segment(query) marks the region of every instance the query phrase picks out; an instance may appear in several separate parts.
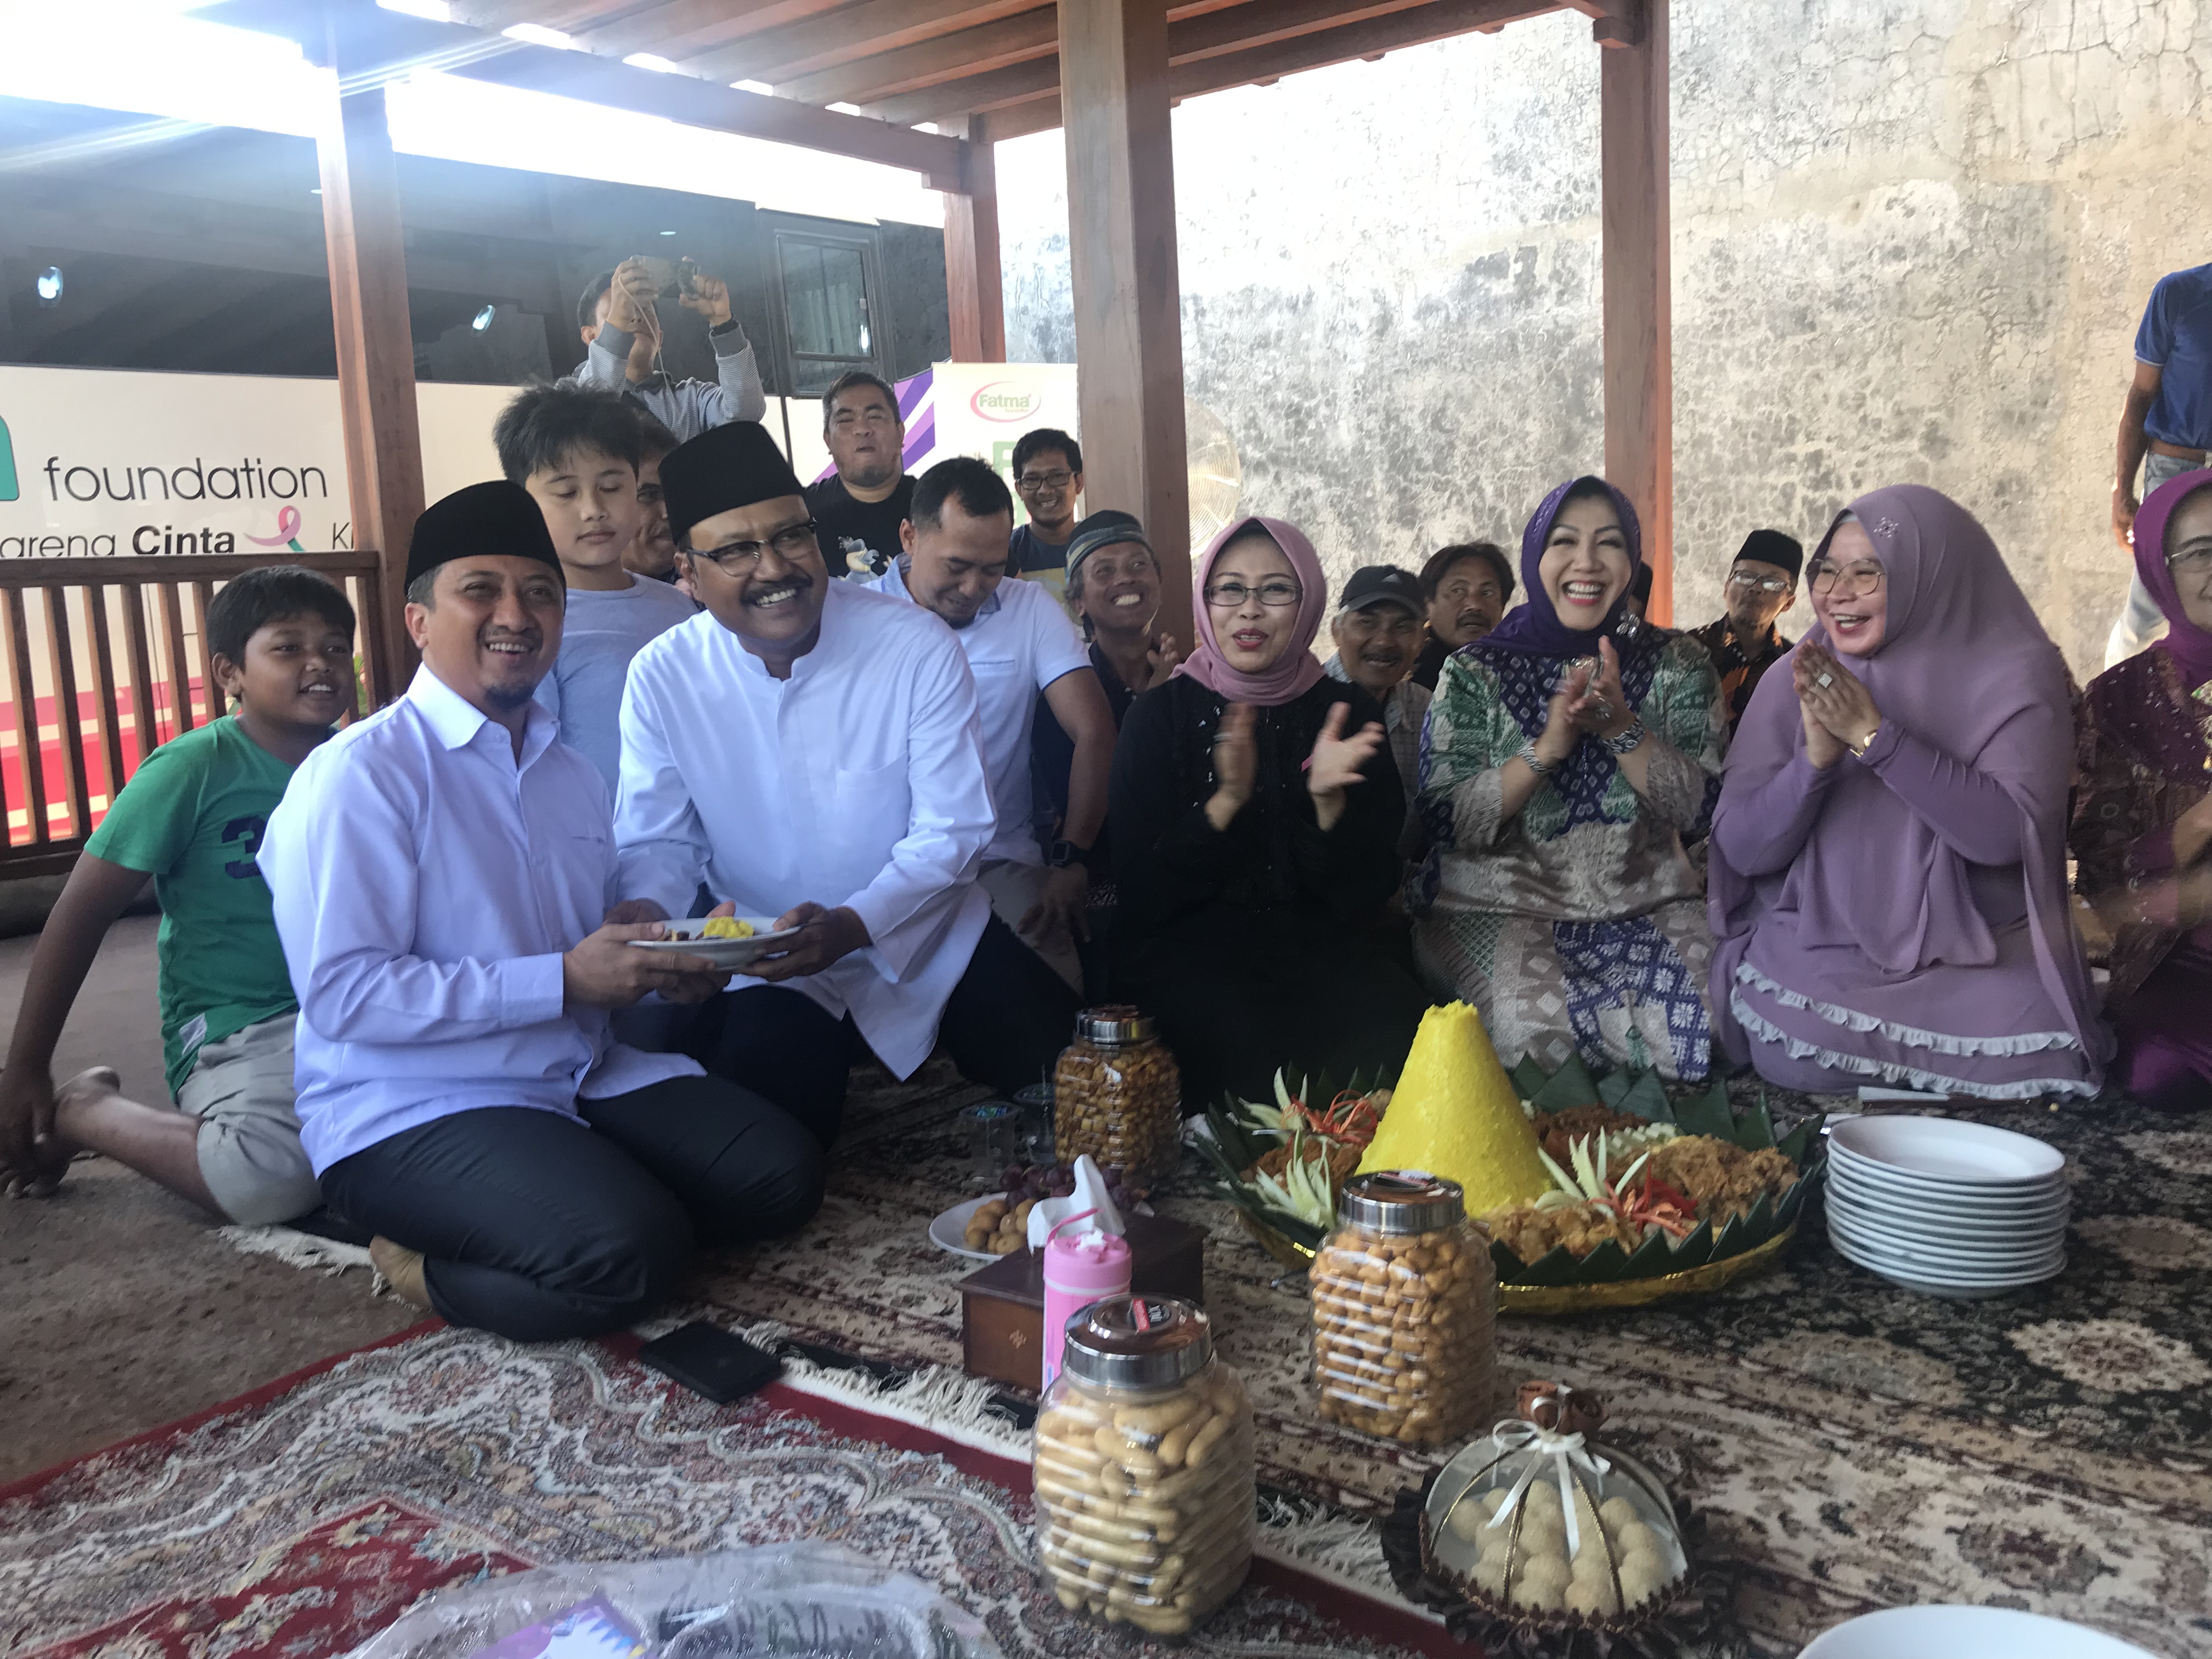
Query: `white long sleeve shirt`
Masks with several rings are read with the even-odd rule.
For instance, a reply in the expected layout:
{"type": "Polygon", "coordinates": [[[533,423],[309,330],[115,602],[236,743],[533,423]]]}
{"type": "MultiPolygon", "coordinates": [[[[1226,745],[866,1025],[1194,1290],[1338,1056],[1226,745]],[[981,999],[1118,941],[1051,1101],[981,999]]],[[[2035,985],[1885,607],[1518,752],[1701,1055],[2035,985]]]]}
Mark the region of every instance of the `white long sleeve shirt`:
{"type": "Polygon", "coordinates": [[[599,927],[615,897],[616,854],[604,783],[588,759],[556,740],[556,721],[532,704],[519,762],[509,734],[422,666],[400,700],[338,733],[301,763],[270,820],[258,854],[300,1006],[294,1054],[302,1140],[316,1172],[403,1130],[470,1109],[522,1106],[573,1115],[576,1097],[603,1098],[701,1069],[684,1056],[646,1054],[612,1042],[603,1010],[564,1011],[562,953],[599,927]]]}
{"type": "Polygon", "coordinates": [[[828,584],[818,643],[780,681],[710,614],[703,614],[657,638],[634,658],[622,709],[621,784],[616,817],[623,896],[657,900],[672,916],[687,915],[700,883],[744,914],[775,917],[805,901],[856,911],[874,942],[818,974],[783,981],[840,1018],[849,1012],[877,1055],[902,1078],[928,1058],[945,1003],[964,972],[990,911],[989,896],[973,881],[995,823],[978,736],[975,693],[965,656],[949,629],[920,608],[849,582],[828,584]]]}
{"type": "Polygon", "coordinates": [[[716,355],[717,381],[677,380],[662,370],[643,382],[628,379],[628,360],[634,336],[611,325],[603,325],[586,352],[585,362],[565,379],[567,383],[595,386],[629,397],[665,425],[683,442],[714,427],[740,420],[760,422],[766,413],[766,399],[753,349],[738,329],[709,336],[716,355]]]}
{"type": "MultiPolygon", "coordinates": [[[[1085,644],[1073,624],[1047,587],[1010,577],[1002,580],[967,627],[951,630],[968,658],[976,691],[980,736],[997,825],[985,858],[1042,866],[1045,860],[1035,830],[1031,765],[1031,738],[1039,694],[1056,680],[1073,672],[1092,672],[1085,644]]],[[[896,562],[868,586],[914,604],[901,563],[896,562]]]]}

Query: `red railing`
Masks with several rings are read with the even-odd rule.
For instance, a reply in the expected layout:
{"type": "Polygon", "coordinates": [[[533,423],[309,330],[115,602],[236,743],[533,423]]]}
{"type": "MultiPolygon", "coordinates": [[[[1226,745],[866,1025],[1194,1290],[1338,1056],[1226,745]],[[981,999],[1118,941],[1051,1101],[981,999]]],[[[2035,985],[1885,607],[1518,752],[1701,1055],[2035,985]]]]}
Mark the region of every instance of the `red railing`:
{"type": "Polygon", "coordinates": [[[7,681],[0,705],[0,787],[4,787],[9,834],[0,856],[0,879],[64,872],[147,751],[220,715],[204,626],[208,605],[222,581],[263,565],[286,562],[317,570],[346,589],[362,621],[356,640],[362,688],[371,708],[392,695],[382,643],[373,632],[380,611],[376,554],[359,550],[267,557],[191,556],[21,560],[0,564],[0,653],[7,681]]]}

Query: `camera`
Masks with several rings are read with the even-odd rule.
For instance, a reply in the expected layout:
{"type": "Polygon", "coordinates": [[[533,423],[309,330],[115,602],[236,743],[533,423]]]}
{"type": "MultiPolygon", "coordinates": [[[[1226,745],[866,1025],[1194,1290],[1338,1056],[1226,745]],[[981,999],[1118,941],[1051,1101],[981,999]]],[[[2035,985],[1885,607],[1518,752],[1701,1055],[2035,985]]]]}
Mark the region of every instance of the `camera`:
{"type": "Polygon", "coordinates": [[[655,256],[635,256],[638,264],[644,267],[655,282],[658,298],[673,299],[696,295],[699,267],[688,257],[674,261],[655,256]]]}

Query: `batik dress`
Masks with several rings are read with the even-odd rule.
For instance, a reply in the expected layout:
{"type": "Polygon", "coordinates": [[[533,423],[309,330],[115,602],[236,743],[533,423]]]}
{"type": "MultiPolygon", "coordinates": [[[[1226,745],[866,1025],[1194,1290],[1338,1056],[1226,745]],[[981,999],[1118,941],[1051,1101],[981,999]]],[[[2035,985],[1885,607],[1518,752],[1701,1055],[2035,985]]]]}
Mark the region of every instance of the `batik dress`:
{"type": "Polygon", "coordinates": [[[1586,736],[1511,819],[1502,818],[1502,768],[1544,731],[1553,688],[1571,660],[1469,645],[1448,660],[1431,704],[1421,747],[1420,798],[1431,848],[1409,889],[1416,958],[1432,990],[1475,1005],[1507,1065],[1528,1054],[1553,1066],[1577,1053],[1595,1066],[1655,1066],[1668,1079],[1698,1080],[1709,1073],[1711,1027],[1705,988],[1711,947],[1699,875],[1683,844],[1705,832],[1717,794],[1728,730],[1717,680],[1704,648],[1671,634],[1622,649],[1622,688],[1650,732],[1666,741],[1650,753],[1647,799],[1638,794],[1601,742],[1586,736]]]}
{"type": "Polygon", "coordinates": [[[2212,789],[2212,682],[2189,692],[2171,653],[2156,643],[2093,681],[2078,726],[2078,788],[2069,840],[2078,861],[2077,887],[2113,932],[2106,1011],[2120,1036],[2119,1079],[2131,1091],[2166,1103],[2202,1104],[2212,1096],[2212,922],[2185,929],[2177,901],[2172,827],[2212,789]]]}

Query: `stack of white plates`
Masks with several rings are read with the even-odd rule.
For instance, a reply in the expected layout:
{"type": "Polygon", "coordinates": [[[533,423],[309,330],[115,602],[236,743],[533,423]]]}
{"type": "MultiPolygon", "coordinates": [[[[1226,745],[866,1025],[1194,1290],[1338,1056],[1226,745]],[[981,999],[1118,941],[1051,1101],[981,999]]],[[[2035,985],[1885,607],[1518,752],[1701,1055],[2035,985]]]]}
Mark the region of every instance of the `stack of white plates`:
{"type": "Polygon", "coordinates": [[[1819,1637],[1803,1650],[1800,1659],[2154,1659],[2147,1650],[2083,1626],[2020,1611],[1980,1607],[1934,1605],[1890,1609],[1850,1620],[1819,1637]]]}
{"type": "Polygon", "coordinates": [[[2070,1200],[2061,1153],[2046,1144],[2021,1134],[1971,1122],[1916,1116],[1866,1116],[1843,1121],[1831,1130],[1826,1215],[1831,1243],[1847,1259],[1911,1290],[1955,1298],[1993,1297],[2047,1279],[2063,1270],[2070,1200]]]}

